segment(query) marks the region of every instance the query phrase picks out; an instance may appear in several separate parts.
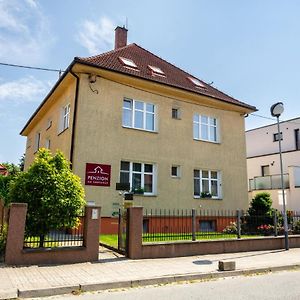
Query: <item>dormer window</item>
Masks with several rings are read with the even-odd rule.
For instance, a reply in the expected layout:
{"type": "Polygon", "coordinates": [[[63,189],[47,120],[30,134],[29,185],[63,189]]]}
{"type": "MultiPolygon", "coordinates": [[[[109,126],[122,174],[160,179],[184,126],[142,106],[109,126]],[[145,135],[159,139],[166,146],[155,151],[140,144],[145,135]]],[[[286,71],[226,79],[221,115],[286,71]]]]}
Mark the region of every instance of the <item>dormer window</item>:
{"type": "Polygon", "coordinates": [[[165,76],[165,73],[159,68],[154,66],[148,65],[149,69],[154,73],[152,74],[158,75],[165,76]]]}
{"type": "Polygon", "coordinates": [[[206,88],[206,87],[201,81],[197,79],[192,77],[188,77],[189,80],[197,87],[202,88],[206,88]]]}
{"type": "Polygon", "coordinates": [[[133,68],[137,68],[137,66],[133,61],[133,60],[127,58],[121,57],[119,57],[119,58],[123,64],[127,67],[133,68]]]}

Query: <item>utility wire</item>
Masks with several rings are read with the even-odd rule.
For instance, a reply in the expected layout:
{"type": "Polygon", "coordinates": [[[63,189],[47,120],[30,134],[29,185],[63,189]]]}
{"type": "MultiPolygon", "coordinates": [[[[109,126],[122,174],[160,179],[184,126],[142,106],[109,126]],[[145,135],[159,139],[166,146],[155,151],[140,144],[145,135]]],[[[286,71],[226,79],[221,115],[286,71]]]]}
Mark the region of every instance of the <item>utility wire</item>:
{"type": "MultiPolygon", "coordinates": [[[[276,121],[276,119],[274,118],[264,116],[254,113],[252,113],[248,115],[258,117],[274,121],[275,123],[276,121]]],[[[300,125],[300,123],[298,122],[287,120],[281,120],[280,123],[286,122],[294,124],[300,125]]]]}
{"type": "Polygon", "coordinates": [[[0,66],[1,65],[12,67],[24,68],[38,70],[47,71],[58,72],[60,73],[65,71],[63,70],[55,69],[45,68],[29,66],[20,65],[5,63],[0,62],[0,66]]]}

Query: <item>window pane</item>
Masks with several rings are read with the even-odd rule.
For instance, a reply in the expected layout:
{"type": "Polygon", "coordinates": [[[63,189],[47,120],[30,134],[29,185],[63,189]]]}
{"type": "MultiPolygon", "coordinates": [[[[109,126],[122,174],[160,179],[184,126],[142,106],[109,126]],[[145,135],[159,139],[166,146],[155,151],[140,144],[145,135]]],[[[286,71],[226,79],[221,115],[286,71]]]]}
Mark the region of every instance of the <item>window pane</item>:
{"type": "Polygon", "coordinates": [[[208,140],[208,127],[207,125],[203,125],[202,123],[201,128],[201,139],[208,140]]]}
{"type": "Polygon", "coordinates": [[[203,180],[202,178],[202,192],[207,193],[209,193],[209,181],[207,180],[203,180]]]}
{"type": "Polygon", "coordinates": [[[124,170],[129,171],[130,167],[130,163],[125,161],[121,161],[121,170],[124,170]]]}
{"type": "Polygon", "coordinates": [[[212,125],[216,126],[216,119],[214,118],[210,118],[210,125],[212,125]]]}
{"type": "Polygon", "coordinates": [[[135,109],[142,110],[144,110],[144,103],[139,101],[135,101],[135,109]]]}
{"type": "Polygon", "coordinates": [[[204,124],[208,124],[208,117],[206,116],[201,116],[201,123],[204,124]]]}
{"type": "Polygon", "coordinates": [[[199,115],[195,114],[193,118],[194,123],[195,122],[198,122],[199,124],[199,115]]]}
{"type": "Polygon", "coordinates": [[[153,132],[154,128],[154,114],[147,113],[146,116],[146,129],[148,130],[152,130],[153,132]]]}
{"type": "Polygon", "coordinates": [[[172,166],[171,171],[171,175],[177,177],[178,175],[178,167],[176,166],[172,166]]]}
{"type": "Polygon", "coordinates": [[[194,179],[194,195],[196,196],[200,196],[200,183],[199,179],[194,179]]]}
{"type": "Polygon", "coordinates": [[[120,182],[123,183],[129,183],[129,172],[122,172],[121,170],[120,175],[120,182]]]}
{"type": "Polygon", "coordinates": [[[127,108],[132,109],[132,101],[128,100],[124,100],[123,103],[123,108],[127,108]]]}
{"type": "Polygon", "coordinates": [[[215,171],[211,171],[211,178],[215,179],[219,178],[217,176],[217,172],[215,171]]]}
{"type": "Polygon", "coordinates": [[[205,178],[209,178],[208,173],[210,172],[206,171],[202,171],[202,177],[205,178]]]}
{"type": "Polygon", "coordinates": [[[154,113],[154,105],[152,104],[147,103],[146,106],[146,111],[149,112],[154,113]]]}
{"type": "Polygon", "coordinates": [[[216,127],[210,127],[210,140],[212,141],[216,141],[217,140],[216,135],[216,127]]]}
{"type": "Polygon", "coordinates": [[[195,139],[199,139],[199,125],[198,124],[194,124],[193,127],[193,136],[195,139]]]}
{"type": "Polygon", "coordinates": [[[200,178],[200,171],[198,170],[194,170],[194,177],[199,178],[200,178]]]}
{"type": "Polygon", "coordinates": [[[141,164],[139,163],[133,163],[133,171],[140,172],[141,172],[141,164]]]}
{"type": "Polygon", "coordinates": [[[137,111],[135,111],[135,122],[134,127],[137,128],[143,128],[143,112],[137,111]]]}
{"type": "Polygon", "coordinates": [[[122,125],[127,126],[132,126],[132,112],[131,110],[123,109],[123,116],[122,125]]]}
{"type": "Polygon", "coordinates": [[[214,180],[212,180],[211,183],[211,192],[212,196],[218,196],[218,184],[217,184],[218,182],[214,180]]]}
{"type": "Polygon", "coordinates": [[[153,191],[153,176],[151,175],[146,174],[145,176],[144,174],[144,192],[152,193],[153,191]]]}
{"type": "Polygon", "coordinates": [[[145,173],[146,172],[152,173],[153,169],[153,165],[149,164],[145,164],[144,169],[145,173]]]}
{"type": "Polygon", "coordinates": [[[141,174],[133,173],[132,176],[132,185],[133,189],[140,189],[141,187],[141,174]]]}
{"type": "Polygon", "coordinates": [[[175,108],[172,108],[172,118],[174,119],[178,119],[179,117],[179,110],[175,108]]]}

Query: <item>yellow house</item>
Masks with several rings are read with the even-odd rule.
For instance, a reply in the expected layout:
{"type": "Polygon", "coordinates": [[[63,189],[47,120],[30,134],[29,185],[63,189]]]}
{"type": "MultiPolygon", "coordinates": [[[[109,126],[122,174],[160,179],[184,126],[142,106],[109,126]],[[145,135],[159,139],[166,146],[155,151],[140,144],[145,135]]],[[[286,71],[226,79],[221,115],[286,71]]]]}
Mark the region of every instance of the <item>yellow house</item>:
{"type": "Polygon", "coordinates": [[[102,232],[113,232],[113,217],[122,198],[116,188],[116,183],[130,183],[130,187],[136,193],[133,204],[151,208],[179,208],[229,209],[246,208],[248,204],[244,116],[257,109],[227,95],[135,44],[127,45],[127,32],[125,28],[117,27],[115,33],[115,50],[85,59],[76,57],[29,120],[21,132],[27,139],[25,169],[31,164],[37,150],[43,146],[54,151],[61,149],[72,164],[73,171],[80,176],[85,187],[86,199],[102,206],[102,214],[105,218],[102,223],[102,232]]]}

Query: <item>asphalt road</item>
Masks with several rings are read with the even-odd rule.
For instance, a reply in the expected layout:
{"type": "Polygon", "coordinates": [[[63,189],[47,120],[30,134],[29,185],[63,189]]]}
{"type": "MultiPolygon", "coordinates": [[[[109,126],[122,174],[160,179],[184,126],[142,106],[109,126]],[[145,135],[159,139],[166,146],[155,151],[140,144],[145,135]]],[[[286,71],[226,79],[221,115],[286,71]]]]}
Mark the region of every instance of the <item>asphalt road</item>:
{"type": "Polygon", "coordinates": [[[249,276],[234,277],[202,282],[185,283],[160,286],[143,287],[116,291],[106,291],[89,293],[85,293],[75,296],[72,295],[58,296],[47,298],[39,298],[42,299],[88,300],[103,299],[116,300],[139,299],[137,300],[152,299],[156,300],[165,299],[163,300],[194,299],[216,300],[220,299],[225,300],[249,299],[253,300],[266,299],[275,299],[296,300],[300,299],[300,271],[288,271],[276,273],[260,274],[249,276]]]}

